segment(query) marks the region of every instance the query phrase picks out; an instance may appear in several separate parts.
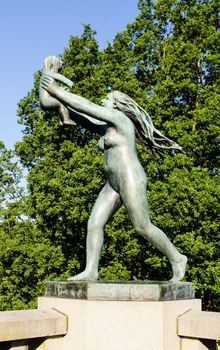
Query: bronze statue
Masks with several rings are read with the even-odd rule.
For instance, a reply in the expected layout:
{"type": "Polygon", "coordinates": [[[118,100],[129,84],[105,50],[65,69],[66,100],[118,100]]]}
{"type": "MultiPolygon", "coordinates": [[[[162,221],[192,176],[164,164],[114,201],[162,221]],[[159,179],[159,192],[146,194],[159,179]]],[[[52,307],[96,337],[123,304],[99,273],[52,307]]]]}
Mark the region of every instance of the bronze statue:
{"type": "Polygon", "coordinates": [[[136,141],[148,146],[150,142],[153,147],[160,149],[176,149],[181,150],[180,146],[171,140],[162,135],[154,126],[148,113],[133,100],[128,96],[121,92],[116,91],[110,92],[102,102],[101,106],[91,102],[85,98],[69,92],[57,85],[54,79],[45,73],[41,80],[41,89],[45,89],[53,98],[57,99],[68,108],[75,123],[80,123],[84,126],[101,134],[99,144],[100,148],[104,150],[104,169],[108,177],[107,181],[100,193],[93,208],[88,222],[87,245],[86,251],[87,255],[86,266],[85,271],[77,275],[70,278],[69,280],[84,280],[95,281],[98,277],[98,266],[103,243],[104,227],[111,216],[124,204],[134,227],[137,232],[149,241],[163,253],[165,254],[171,263],[173,274],[171,281],[175,282],[182,280],[184,276],[187,259],[185,255],[180,254],[162,230],[153,225],[150,219],[146,194],[147,179],[143,168],[138,159],[136,148],[136,141]]]}

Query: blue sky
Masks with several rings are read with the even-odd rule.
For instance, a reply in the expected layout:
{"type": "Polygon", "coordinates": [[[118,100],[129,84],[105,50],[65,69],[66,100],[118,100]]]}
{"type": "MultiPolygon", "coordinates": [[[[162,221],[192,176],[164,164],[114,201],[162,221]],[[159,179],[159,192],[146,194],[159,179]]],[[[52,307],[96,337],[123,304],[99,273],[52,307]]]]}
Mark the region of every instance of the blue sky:
{"type": "Polygon", "coordinates": [[[44,58],[49,55],[56,55],[63,52],[64,47],[68,46],[68,41],[70,36],[81,35],[83,28],[82,24],[91,24],[92,28],[97,31],[96,39],[98,40],[101,50],[105,47],[107,43],[112,41],[117,32],[124,30],[127,24],[132,22],[138,14],[137,4],[138,0],[71,0],[55,1],[47,0],[2,0],[0,8],[0,40],[1,50],[0,61],[1,73],[0,96],[1,105],[0,120],[0,140],[3,141],[7,148],[12,148],[15,142],[22,138],[22,128],[17,122],[16,110],[19,100],[24,97],[33,85],[33,77],[35,72],[42,68],[44,58]]]}

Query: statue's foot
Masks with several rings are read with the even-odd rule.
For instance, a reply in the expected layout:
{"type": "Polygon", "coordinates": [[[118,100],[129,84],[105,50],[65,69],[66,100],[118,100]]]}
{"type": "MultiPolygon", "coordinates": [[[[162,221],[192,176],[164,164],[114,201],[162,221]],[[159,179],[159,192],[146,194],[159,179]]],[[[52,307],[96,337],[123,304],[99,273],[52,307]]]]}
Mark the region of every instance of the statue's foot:
{"type": "Polygon", "coordinates": [[[181,257],[180,261],[176,262],[173,262],[172,264],[173,276],[170,282],[176,282],[180,281],[184,278],[185,274],[185,272],[187,261],[187,257],[185,255],[181,255],[181,257]]]}
{"type": "Polygon", "coordinates": [[[76,126],[77,124],[71,119],[65,119],[67,120],[63,120],[63,125],[69,125],[76,126]]]}
{"type": "Polygon", "coordinates": [[[83,270],[83,272],[67,279],[70,281],[95,281],[93,282],[97,281],[98,277],[98,273],[90,272],[89,272],[85,270],[84,272],[83,270]]]}

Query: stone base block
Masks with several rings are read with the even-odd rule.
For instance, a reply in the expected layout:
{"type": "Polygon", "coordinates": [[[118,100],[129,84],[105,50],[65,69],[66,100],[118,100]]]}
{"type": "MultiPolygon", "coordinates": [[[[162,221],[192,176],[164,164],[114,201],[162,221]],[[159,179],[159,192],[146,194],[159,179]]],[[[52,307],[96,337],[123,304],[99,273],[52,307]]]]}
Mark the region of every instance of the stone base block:
{"type": "Polygon", "coordinates": [[[85,300],[46,296],[39,298],[39,309],[53,308],[67,315],[68,317],[68,331],[67,335],[61,338],[47,339],[44,344],[44,350],[180,350],[180,339],[177,333],[177,318],[188,310],[201,310],[201,303],[198,299],[163,301],[102,300],[85,300]]]}

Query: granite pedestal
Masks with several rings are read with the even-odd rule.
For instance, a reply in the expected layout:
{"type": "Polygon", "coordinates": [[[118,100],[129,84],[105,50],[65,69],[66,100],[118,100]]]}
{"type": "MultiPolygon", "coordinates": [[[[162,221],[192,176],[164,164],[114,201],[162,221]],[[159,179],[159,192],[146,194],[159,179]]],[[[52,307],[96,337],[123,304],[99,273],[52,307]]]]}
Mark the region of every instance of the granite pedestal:
{"type": "Polygon", "coordinates": [[[103,300],[116,301],[163,301],[193,299],[195,295],[193,283],[187,282],[182,282],[174,283],[168,282],[130,281],[106,281],[92,282],[80,281],[76,282],[72,281],[48,281],[45,285],[46,289],[45,296],[51,297],[66,298],[85,300],[94,300],[99,301],[103,300]]]}
{"type": "Polygon", "coordinates": [[[194,299],[194,291],[193,284],[189,282],[169,283],[171,282],[148,282],[142,281],[138,282],[100,281],[96,283],[88,282],[48,281],[46,284],[46,291],[44,297],[39,298],[39,309],[46,308],[53,308],[67,315],[68,317],[68,334],[62,338],[56,339],[47,339],[44,345],[46,350],[141,350],[176,350],[180,349],[180,339],[177,334],[177,318],[188,310],[201,310],[201,305],[200,300],[194,299]]]}

